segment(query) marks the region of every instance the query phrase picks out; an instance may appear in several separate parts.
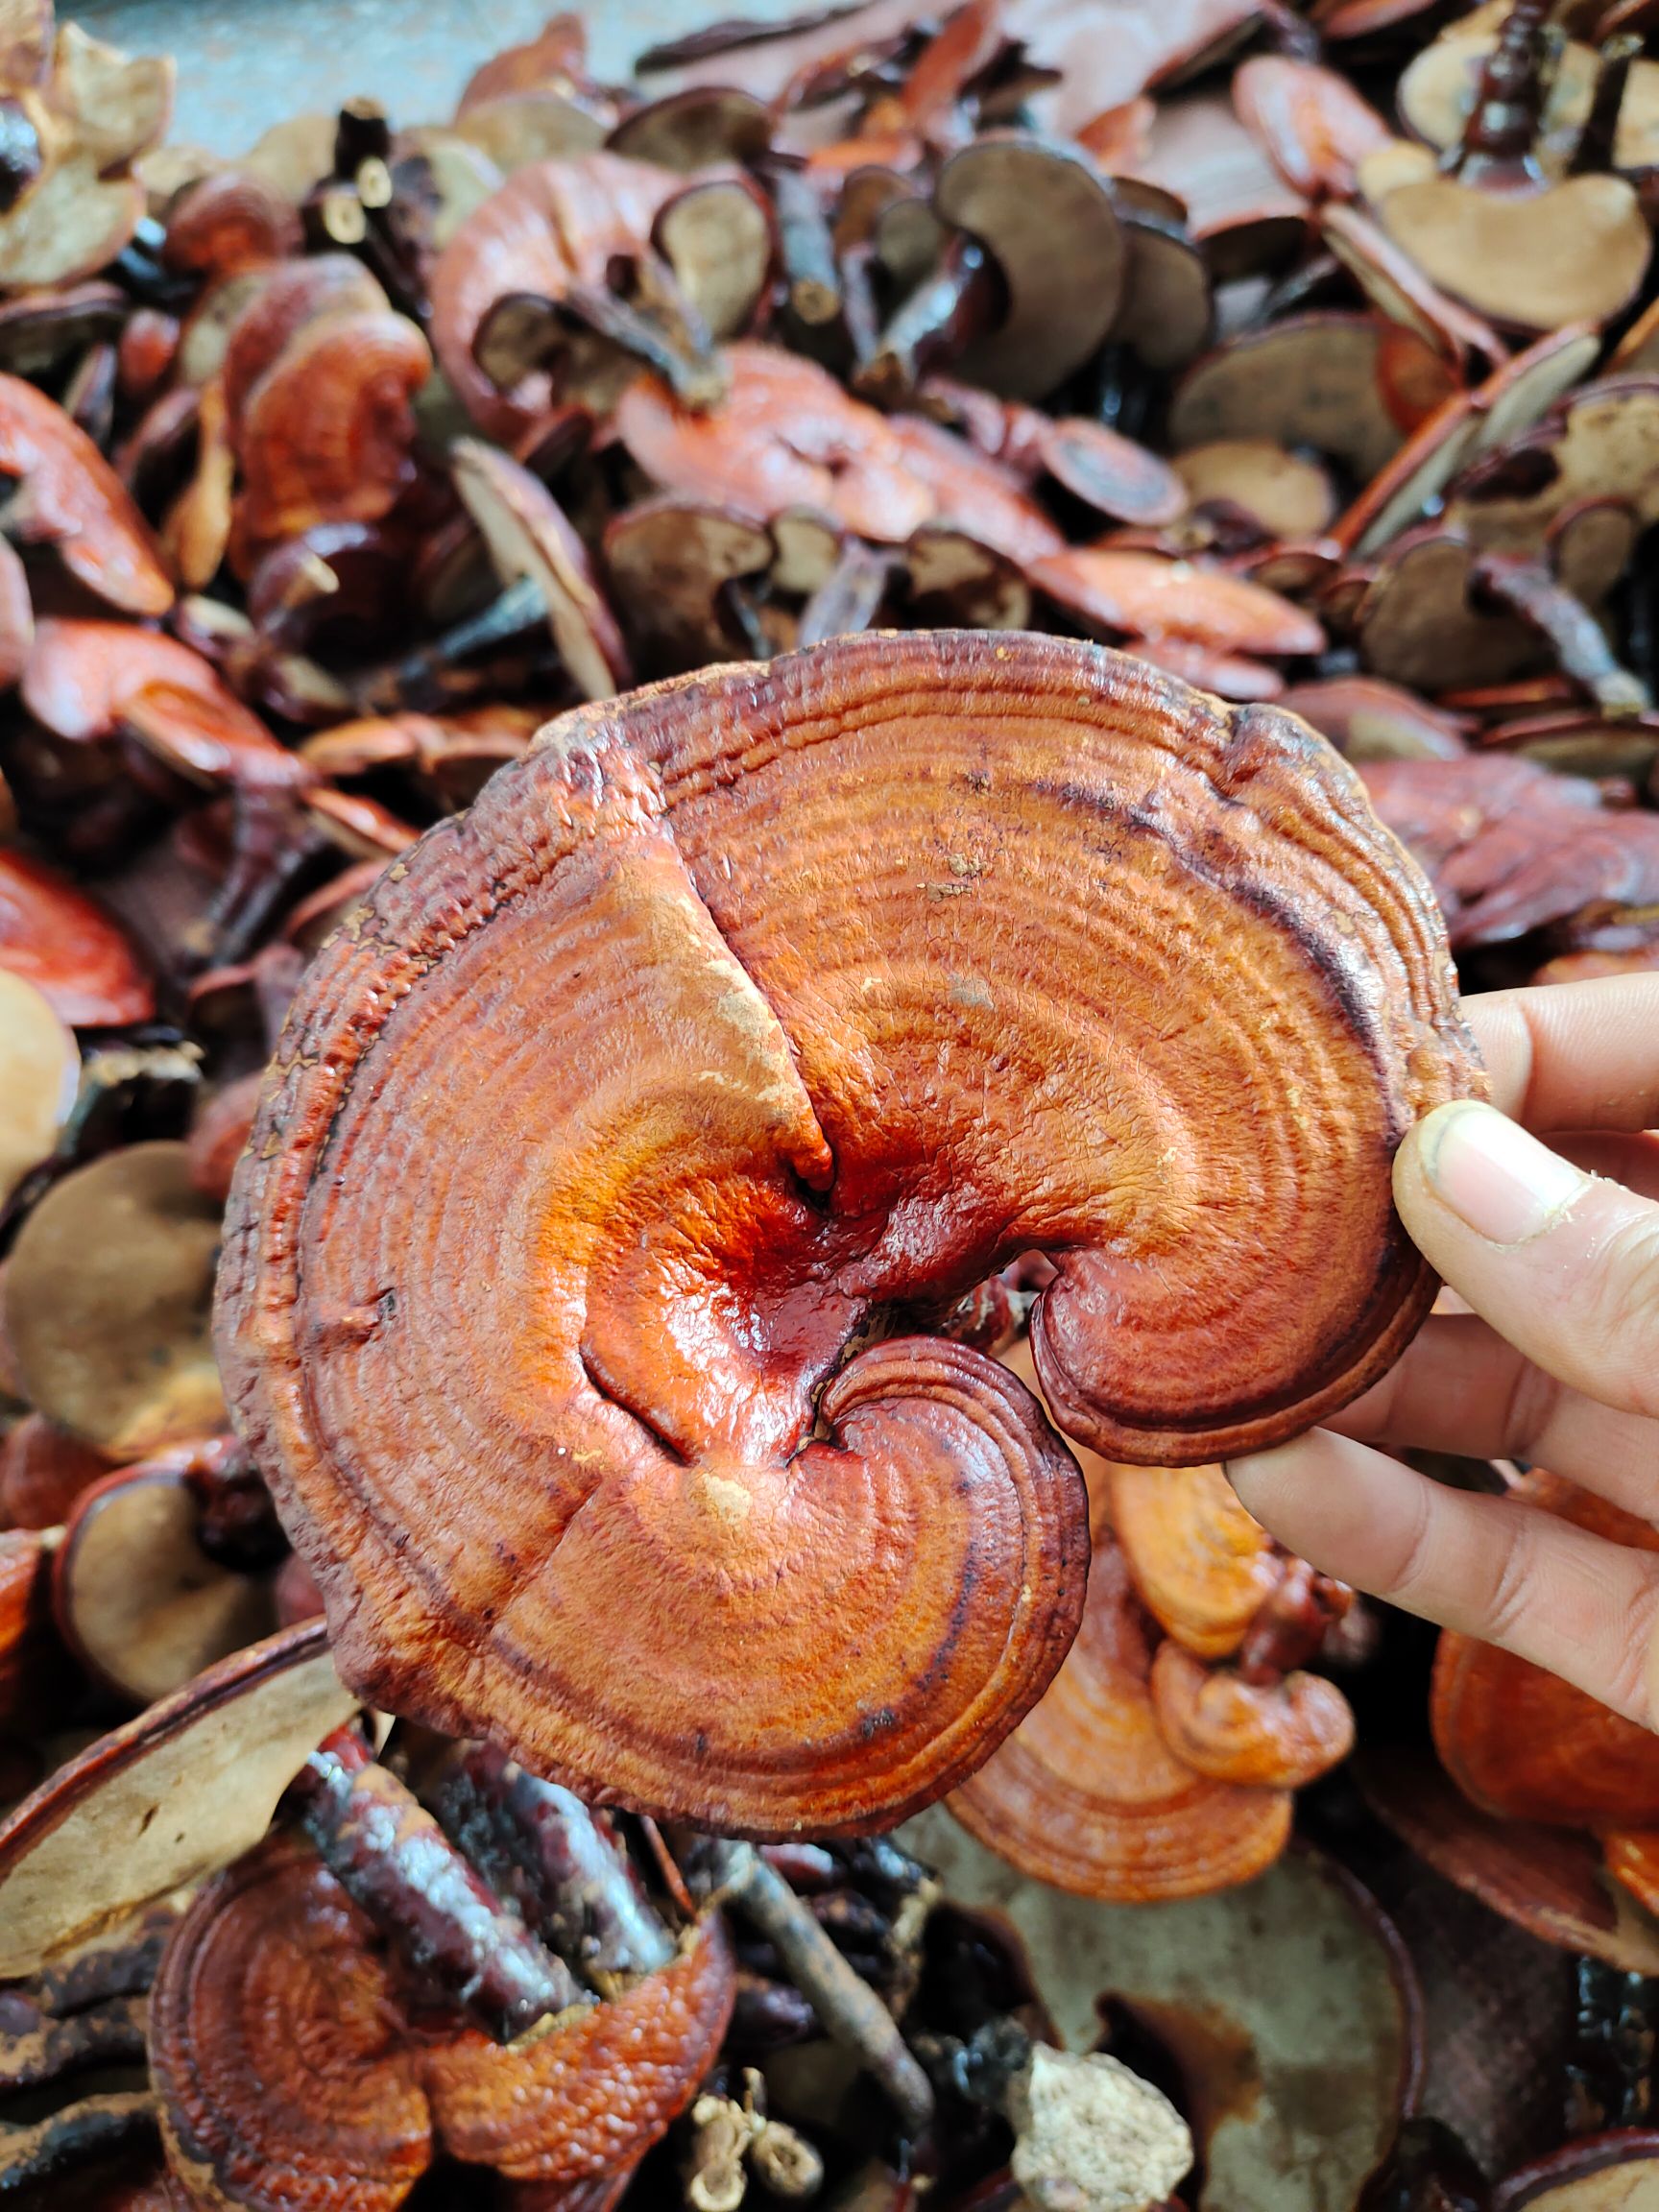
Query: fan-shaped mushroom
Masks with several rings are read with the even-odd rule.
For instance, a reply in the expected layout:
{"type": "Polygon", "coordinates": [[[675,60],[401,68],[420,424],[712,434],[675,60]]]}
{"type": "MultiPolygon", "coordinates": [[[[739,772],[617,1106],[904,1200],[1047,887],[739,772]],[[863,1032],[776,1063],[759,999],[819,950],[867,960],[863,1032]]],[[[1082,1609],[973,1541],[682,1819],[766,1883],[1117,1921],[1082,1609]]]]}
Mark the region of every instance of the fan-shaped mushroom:
{"type": "MultiPolygon", "coordinates": [[[[1659,1827],[1659,1743],[1650,1731],[1607,1710],[1590,1696],[1523,1660],[1467,1637],[1446,1632],[1437,1650],[1431,1714],[1436,1748],[1453,1780],[1479,1807],[1511,1817],[1599,1830],[1659,1827]]],[[[1527,1479],[1527,1491],[1536,1506],[1621,1543],[1649,1551],[1659,1550],[1659,1536],[1648,1523],[1540,1470],[1527,1479]]]]}
{"type": "Polygon", "coordinates": [[[1338,1688],[1321,1676],[1296,1670],[1268,1682],[1253,1681],[1238,1667],[1209,1667],[1171,1639],[1160,1647],[1153,1659],[1150,1681],[1153,1709],[1164,1741],[1176,1757],[1197,1771],[1222,1781],[1292,1790],[1305,1786],[1340,1762],[1354,1746],[1354,1715],[1338,1688]]]}
{"type": "Polygon", "coordinates": [[[842,1354],[884,1305],[966,1289],[1022,1249],[1052,1244],[1060,1273],[1036,1309],[1036,1364],[1065,1428],[1121,1455],[1184,1462],[1293,1431],[1379,1374],[1418,1322],[1431,1286],[1391,1214],[1385,1163],[1411,1116],[1477,1081],[1428,899],[1357,805],[1352,776],[1299,726],[1260,710],[1234,716],[1118,657],[1055,640],[848,638],[807,657],[658,687],[609,712],[589,709],[495,778],[470,817],[428,833],[307,975],[232,1195],[218,1334],[240,1425],[328,1602],[347,1672],[383,1701],[452,1726],[475,1713],[536,1769],[730,1828],[872,1826],[969,1772],[1038,1695],[1065,1650],[1082,1597],[1083,1507],[1075,1475],[1020,1385],[965,1346],[912,1338],[842,1354]],[[550,974],[561,977],[560,1055],[526,1050],[550,974]],[[1264,1145],[1262,1100],[1290,1086],[1300,1106],[1264,1145]],[[1171,1012],[1171,943],[1203,1036],[1171,1012]],[[1273,1001],[1272,1053],[1243,1008],[1273,1001]],[[1076,957],[1054,968],[1055,900],[1076,957]]]}
{"type": "Polygon", "coordinates": [[[206,1308],[218,1240],[217,1212],[191,1186],[184,1145],[162,1142],[123,1146],[54,1184],[26,1218],[5,1272],[5,1327],[30,1402],[72,1432],[124,1459],[172,1441],[207,1435],[223,1423],[222,1400],[206,1329],[206,1308]]]}
{"type": "Polygon", "coordinates": [[[1142,1623],[1122,1552],[1097,1521],[1084,1620],[1075,1643],[1042,1701],[992,1758],[948,1800],[952,1815],[986,1846],[1037,1880],[1103,1899],[1142,1903],[1198,1895],[1251,1879],[1278,1858],[1289,1834],[1293,1799],[1286,1789],[1243,1786],[1203,1775],[1165,1742],[1150,1691],[1154,1644],[1142,1623]]]}
{"type": "MultiPolygon", "coordinates": [[[[556,310],[592,314],[602,309],[615,262],[637,262],[648,252],[656,220],[668,202],[685,190],[685,180],[672,172],[604,152],[523,167],[464,222],[435,265],[430,288],[434,348],[445,375],[480,429],[508,443],[548,406],[553,385],[545,366],[525,367],[506,390],[479,364],[478,349],[502,302],[524,301],[535,307],[538,330],[548,329],[556,310]]],[[[610,348],[604,363],[577,363],[574,382],[615,387],[610,348]]]]}
{"type": "Polygon", "coordinates": [[[692,2098],[720,2043],[733,1998],[732,1953],[717,1917],[705,1920],[681,1955],[613,2000],[556,2019],[545,2032],[504,2049],[433,2002],[419,1981],[374,1942],[371,1925],[310,1851],[280,1836],[252,1853],[200,1894],[166,1948],[152,2002],[151,2047],[170,2165],[196,2191],[252,2212],[290,2205],[289,2176],[304,2176],[351,2212],[397,2206],[442,2146],[463,2159],[524,2180],[574,2183],[629,2167],[692,2098]]]}
{"type": "Polygon", "coordinates": [[[96,1677],[136,1705],[174,1694],[213,1663],[275,1631],[277,1617],[268,1579],[243,1573],[209,1556],[202,1545],[202,1502],[190,1477],[190,1455],[181,1452],[105,1477],[80,1495],[54,1561],[54,1604],[64,1640],[96,1677]]]}
{"type": "Polygon", "coordinates": [[[88,436],[52,399],[19,377],[0,374],[0,474],[18,480],[8,503],[8,525],[30,541],[50,544],[72,575],[98,598],[132,615],[155,616],[168,611],[175,593],[148,527],[109,465],[88,436]]]}
{"type": "Polygon", "coordinates": [[[1137,1594],[1168,1636],[1203,1659],[1224,1658],[1234,1651],[1281,1574],[1272,1540],[1241,1504],[1219,1466],[1190,1468],[1179,1473],[1114,1464],[1104,1476],[1113,1527],[1125,1555],[1137,1594]]]}

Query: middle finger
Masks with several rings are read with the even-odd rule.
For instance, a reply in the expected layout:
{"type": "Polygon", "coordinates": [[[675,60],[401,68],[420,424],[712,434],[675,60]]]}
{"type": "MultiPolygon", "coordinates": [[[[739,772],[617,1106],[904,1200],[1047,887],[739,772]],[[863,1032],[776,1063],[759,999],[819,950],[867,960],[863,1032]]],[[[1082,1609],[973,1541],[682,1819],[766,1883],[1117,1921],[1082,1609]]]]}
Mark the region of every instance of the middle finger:
{"type": "Polygon", "coordinates": [[[1432,1316],[1387,1377],[1325,1423],[1329,1429],[1362,1441],[1433,1450],[1480,1458],[1508,1457],[1547,1466],[1646,1519],[1659,1521],[1659,1424],[1636,1414],[1617,1411],[1553,1380],[1476,1315],[1432,1316]]]}

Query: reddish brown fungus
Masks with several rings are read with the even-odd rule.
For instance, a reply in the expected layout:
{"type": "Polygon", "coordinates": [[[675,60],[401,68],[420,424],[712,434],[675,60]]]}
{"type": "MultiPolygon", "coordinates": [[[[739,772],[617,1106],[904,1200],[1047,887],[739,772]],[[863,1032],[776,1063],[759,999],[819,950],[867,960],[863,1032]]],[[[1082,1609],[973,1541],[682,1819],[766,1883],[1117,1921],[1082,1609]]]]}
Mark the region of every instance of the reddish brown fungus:
{"type": "Polygon", "coordinates": [[[875,1826],[970,1772],[1039,1695],[1066,1650],[1083,1596],[1083,1503],[1075,1472],[1021,1386],[966,1346],[911,1338],[841,1353],[879,1304],[966,1289],[1017,1252],[1052,1242],[1060,1270],[1033,1323],[1038,1371],[1064,1429],[1120,1456],[1187,1463],[1290,1433],[1382,1372],[1424,1312],[1432,1286],[1392,1217],[1386,1160],[1412,1115],[1478,1082],[1427,898],[1360,806],[1352,776],[1299,725],[1259,709],[1233,715],[1117,656],[1047,639],[943,637],[843,640],[796,661],[680,683],[566,721],[388,876],[306,979],[232,1195],[219,1341],[238,1416],[329,1606],[347,1673],[380,1700],[462,1730],[476,1717],[537,1769],[732,1829],[875,1826]],[[525,1057],[521,1005],[546,1001],[545,974],[563,977],[562,1055],[525,1057]],[[1178,940],[1210,1047],[1170,1027],[1166,945],[1178,940]],[[1317,1154],[1268,1103],[1288,1083],[1325,1105],[1317,1154]],[[1044,919],[1056,896],[1090,924],[1056,972],[1044,919]],[[1281,1008],[1267,1057],[1241,1014],[1258,990],[1281,1008]],[[1034,1118],[1017,1065],[1043,1064],[1055,1114],[1034,1118]],[[1127,1148],[1114,1177],[1093,1166],[1097,1114],[1127,1148]],[[1207,1285],[1222,1278],[1248,1329],[1218,1330],[1207,1285]],[[1113,830],[1094,860],[1070,826],[1080,807],[1113,830]],[[1205,840],[1204,878],[1170,869],[1170,847],[1205,840]],[[1124,808],[1152,774],[1161,796],[1142,828],[1124,808]],[[916,1515],[949,1468],[955,1507],[916,1515]],[[1123,1071],[1165,1066],[1153,1105],[1123,1071]],[[393,1537],[409,1525],[429,1531],[420,1561],[393,1537]]]}

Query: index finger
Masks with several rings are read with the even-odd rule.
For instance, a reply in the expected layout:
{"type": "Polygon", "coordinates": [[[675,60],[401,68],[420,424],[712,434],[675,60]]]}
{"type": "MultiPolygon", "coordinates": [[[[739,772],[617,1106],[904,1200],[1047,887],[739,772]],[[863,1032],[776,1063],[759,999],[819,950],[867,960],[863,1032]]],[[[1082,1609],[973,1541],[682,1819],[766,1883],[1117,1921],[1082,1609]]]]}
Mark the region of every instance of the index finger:
{"type": "Polygon", "coordinates": [[[1659,972],[1499,992],[1466,998],[1463,1009],[1478,1038],[1491,1076],[1493,1105],[1536,1133],[1592,1129],[1645,1130],[1659,1123],[1659,972]]]}

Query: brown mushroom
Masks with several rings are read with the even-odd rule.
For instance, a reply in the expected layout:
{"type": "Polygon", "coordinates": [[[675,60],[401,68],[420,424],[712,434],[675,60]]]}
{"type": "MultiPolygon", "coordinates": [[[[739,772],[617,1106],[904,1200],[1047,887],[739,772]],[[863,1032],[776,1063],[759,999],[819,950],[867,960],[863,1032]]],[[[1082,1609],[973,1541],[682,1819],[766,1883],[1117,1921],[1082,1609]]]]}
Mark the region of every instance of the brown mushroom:
{"type": "Polygon", "coordinates": [[[356,1708],[334,1673],[321,1623],[305,1623],[238,1653],[65,1762],[46,1783],[0,1822],[0,1976],[32,1974],[45,1957],[248,1850],[263,1836],[279,1796],[317,1743],[356,1708]]]}
{"type": "Polygon", "coordinates": [[[168,1442],[209,1434],[223,1423],[222,1400],[207,1333],[207,1303],[218,1241],[218,1213],[190,1184],[186,1149],[180,1143],[159,1142],[126,1146],[73,1171],[54,1185],[27,1215],[4,1275],[5,1327],[30,1402],[73,1433],[121,1458],[130,1459],[168,1442]]]}
{"type": "Polygon", "coordinates": [[[19,481],[7,505],[8,526],[29,542],[52,545],[66,569],[95,596],[128,613],[154,617],[168,611],[175,593],[145,522],[99,449],[55,402],[17,376],[0,375],[0,472],[19,481]]]}
{"type": "Polygon", "coordinates": [[[1520,757],[1486,753],[1450,761],[1380,760],[1365,767],[1364,779],[1382,816],[1426,866],[1447,917],[1452,943],[1460,950],[1518,938],[1604,902],[1637,905],[1659,899],[1659,827],[1649,816],[1606,808],[1598,786],[1584,779],[1557,775],[1520,757]]]}
{"type": "Polygon", "coordinates": [[[1209,1667],[1172,1640],[1160,1647],[1153,1659],[1149,1687],[1159,1730],[1174,1756],[1197,1771],[1225,1782],[1296,1790],[1318,1778],[1349,1754],[1355,1742],[1354,1717],[1339,1688],[1321,1676],[1297,1670],[1271,1681],[1252,1681],[1239,1667],[1209,1667]]]}
{"type": "Polygon", "coordinates": [[[1414,1114],[1478,1082],[1427,896],[1358,805],[1352,774],[1302,727],[1259,709],[1234,717],[1122,658],[1049,639],[852,637],[793,660],[684,680],[565,722],[494,779],[470,817],[431,830],[305,977],[231,1200],[218,1336],[239,1423],[327,1600],[347,1672],[385,1701],[454,1728],[488,1699],[491,1735],[541,1771],[731,1829],[873,1826],[970,1771],[1037,1695],[1065,1650],[1083,1594],[1077,1476],[1019,1384],[966,1346],[910,1337],[840,1358],[878,1304],[968,1288],[1015,1253],[1051,1241],[1062,1255],[1033,1324],[1038,1372],[1067,1431],[1123,1455],[1185,1463],[1291,1432],[1380,1373],[1418,1323],[1432,1286],[1392,1215],[1385,1162],[1414,1114]],[[1177,940],[1221,1073],[1207,1080],[1188,1023],[1173,1030],[1164,948],[1177,940]],[[524,1054],[523,994],[544,1005],[543,959],[563,980],[562,1054],[524,1054]],[[1221,1018],[1246,992],[1278,1005],[1271,1073],[1221,1018]],[[1345,1103],[1263,1135],[1262,1083],[1345,1103]],[[725,1604],[663,1608],[664,1577],[729,1575],[725,1604]],[[1084,937],[1058,997],[1047,914],[1057,895],[1084,937]],[[1056,1115],[1034,1118],[1019,1065],[1040,1048],[1056,1115]],[[1173,1084],[1238,1111],[1176,1120],[1173,1084]],[[1200,836],[1206,871],[1170,873],[1168,840],[1200,836]],[[1127,1148],[1111,1179],[1095,1180],[1105,1127],[1127,1148]],[[1330,991],[1338,905],[1342,968],[1364,997],[1330,991]],[[1250,1322],[1230,1337],[1208,1284],[1250,1322]],[[938,1088],[939,1053],[961,1070],[961,1097],[938,1088]],[[1127,977],[1156,972],[1142,1023],[1127,977]],[[1155,1064],[1161,1103],[1129,1108],[1155,1064]],[[411,1524],[426,1531],[419,1563],[397,1538],[411,1524]],[[918,1530],[914,1484],[935,1501],[918,1530]],[[1096,857],[1075,822],[1102,825],[1096,857]]]}
{"type": "Polygon", "coordinates": [[[1264,589],[1216,569],[1144,553],[1086,547],[1066,549],[1032,563],[1029,573],[1040,589],[1094,628],[1155,641],[1166,638],[1243,654],[1310,655],[1322,650],[1326,640],[1320,624],[1304,611],[1264,589]]]}
{"type": "Polygon", "coordinates": [[[641,668],[650,673],[676,672],[743,653],[744,643],[731,614],[726,588],[747,578],[762,579],[775,563],[775,541],[768,530],[733,510],[666,496],[623,509],[607,526],[603,545],[605,567],[641,652],[641,668]]]}
{"type": "Polygon", "coordinates": [[[281,349],[273,367],[252,386],[235,422],[235,445],[243,478],[236,523],[245,565],[255,547],[297,535],[321,523],[374,520],[387,513],[413,479],[416,423],[411,402],[431,371],[431,355],[415,324],[387,310],[370,314],[332,313],[311,322],[281,349]]]}
{"type": "Polygon", "coordinates": [[[1241,335],[1194,364],[1179,383],[1171,399],[1169,428],[1176,452],[1222,439],[1262,438],[1286,447],[1304,445],[1347,463],[1360,479],[1368,479],[1396,453],[1408,435],[1449,398],[1457,384],[1453,368],[1417,333],[1370,316],[1321,313],[1294,317],[1241,335]]]}
{"type": "Polygon", "coordinates": [[[1127,260],[1127,243],[1109,190],[1091,161],[1079,152],[1015,132],[987,132],[949,157],[940,171],[932,201],[939,220],[976,240],[993,260],[1003,289],[1004,304],[993,326],[974,338],[961,357],[960,373],[1012,397],[1037,398],[1053,390],[1097,350],[1117,316],[1127,260]]]}
{"type": "Polygon", "coordinates": [[[1436,283],[1481,313],[1523,330],[1551,330],[1577,322],[1605,323],[1625,308],[1642,284],[1651,253],[1651,240],[1635,188],[1620,176],[1587,175],[1569,178],[1532,199],[1512,199],[1436,175],[1432,156],[1425,156],[1420,177],[1395,185],[1379,205],[1378,218],[1389,234],[1436,283]]]}
{"type": "Polygon", "coordinates": [[[1265,439],[1221,440],[1189,448],[1177,457],[1175,468],[1195,508],[1214,502],[1244,514],[1268,537],[1278,539],[1316,538],[1334,519],[1336,501],[1329,474],[1317,464],[1265,439]]]}
{"type": "Polygon", "coordinates": [[[527,578],[542,600],[553,637],[571,680],[583,698],[608,698],[631,679],[626,650],[614,617],[594,576],[585,545],[550,493],[529,470],[479,441],[457,440],[451,458],[456,488],[485,538],[501,583],[508,588],[527,578]]]}
{"type": "MultiPolygon", "coordinates": [[[[548,406],[554,383],[545,365],[527,366],[506,391],[479,364],[477,349],[501,302],[520,300],[537,304],[537,329],[552,335],[558,310],[597,312],[608,293],[613,262],[639,260],[664,204],[685,187],[676,174],[603,152],[565,160],[545,161],[521,169],[464,222],[437,261],[430,283],[433,342],[440,365],[469,415],[485,433],[510,443],[548,406]]],[[[578,361],[567,382],[581,391],[588,380],[615,389],[614,354],[609,350],[590,372],[578,361]]]]}
{"type": "Polygon", "coordinates": [[[1287,1790],[1242,1786],[1202,1775],[1165,1742],[1151,1694],[1154,1645],[1142,1624],[1122,1552],[1098,1516],[1083,1623],[1070,1653],[1039,1705],[949,1802],[953,1816],[989,1848],[1036,1880],[1098,1898],[1142,1904],[1197,1895],[1250,1880],[1280,1856],[1289,1833],[1293,1802],[1287,1790]]]}
{"type": "Polygon", "coordinates": [[[1604,1960],[1622,1972],[1646,1975],[1659,1972],[1659,1931],[1621,1887],[1608,1883],[1601,1849],[1582,1831],[1491,1815],[1468,1801],[1426,1752],[1370,1745],[1362,1748],[1354,1765],[1367,1805],[1386,1826],[1436,1873],[1542,1941],[1566,1951],[1604,1960]]]}
{"type": "Polygon", "coordinates": [[[137,1706],[172,1695],[211,1665],[274,1631],[277,1623],[269,1581],[215,1560],[202,1546],[202,1502],[191,1479],[190,1454],[180,1452],[106,1477],[80,1493],[54,1560],[54,1605],[64,1641],[96,1678],[137,1706]]]}
{"type": "Polygon", "coordinates": [[[417,1979],[382,1954],[364,1916],[309,1850],[276,1837],[219,1878],[193,1904],[164,1955],[152,2002],[152,2053],[170,2166],[199,2194],[254,2212],[327,2198],[365,2212],[398,2204],[440,2148],[517,2179],[578,2184],[628,2169],[691,2100],[719,2045],[733,1999],[732,1955],[717,1917],[705,1920],[683,1954],[613,2000],[554,2021],[546,2032],[505,2048],[435,2008],[417,1979]]]}
{"type": "Polygon", "coordinates": [[[1220,1659],[1236,1651],[1256,1613],[1277,1581],[1280,1571],[1271,1539],[1243,1508],[1220,1467],[1192,1467],[1178,1474],[1117,1464],[1104,1473],[1110,1516],[1138,1597],[1170,1638],[1203,1659],[1220,1659]]]}
{"type": "MultiPolygon", "coordinates": [[[[46,865],[15,848],[0,847],[0,970],[34,987],[61,1023],[88,1027],[115,1027],[149,1020],[155,1011],[154,990],[132,943],[117,923],[90,898],[46,865]]],[[[18,1025],[9,1036],[23,1056],[14,1064],[20,1079],[25,1064],[44,1072],[45,1057],[59,1060],[60,1080],[36,1094],[42,1109],[60,1086],[63,1060],[23,1000],[13,994],[8,1003],[18,1025]]]]}
{"type": "MultiPolygon", "coordinates": [[[[1599,1830],[1659,1827],[1659,1744],[1651,1733],[1537,1667],[1475,1640],[1447,1632],[1437,1651],[1431,1712],[1436,1748],[1452,1779],[1479,1808],[1506,1816],[1599,1830]]],[[[1647,1523],[1541,1470],[1527,1479],[1527,1494],[1535,1505],[1602,1536],[1645,1550],[1659,1550],[1659,1537],[1647,1523]]]]}
{"type": "Polygon", "coordinates": [[[1235,108],[1288,186],[1305,199],[1352,198],[1358,190],[1359,165],[1366,156],[1391,138],[1385,123],[1346,80],[1328,68],[1285,55],[1258,55],[1243,62],[1235,74],[1231,90],[1235,108]]]}

